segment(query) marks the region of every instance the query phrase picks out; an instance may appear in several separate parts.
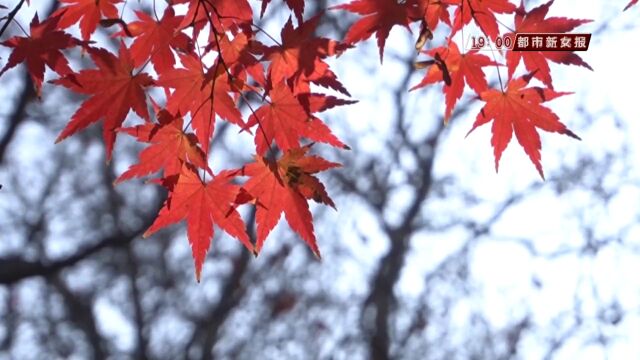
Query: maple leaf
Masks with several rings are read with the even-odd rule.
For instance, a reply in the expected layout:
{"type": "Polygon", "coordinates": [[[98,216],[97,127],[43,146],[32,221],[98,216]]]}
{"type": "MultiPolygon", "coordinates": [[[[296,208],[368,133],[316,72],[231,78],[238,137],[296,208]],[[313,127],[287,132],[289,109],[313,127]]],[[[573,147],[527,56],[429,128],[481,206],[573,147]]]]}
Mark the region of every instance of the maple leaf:
{"type": "Polygon", "coordinates": [[[153,84],[152,78],[147,73],[133,74],[134,67],[128,49],[121,42],[118,57],[106,50],[89,48],[88,52],[98,68],[70,74],[52,82],[66,87],[78,93],[90,95],[90,98],[85,101],[75,113],[67,125],[58,136],[57,143],[96,122],[104,117],[103,133],[107,154],[107,159],[110,160],[112,151],[116,136],[116,129],[120,127],[131,109],[145,120],[150,121],[146,103],[146,96],[144,88],[153,84]]]}
{"type": "Polygon", "coordinates": [[[185,115],[190,112],[192,119],[192,123],[199,141],[205,153],[208,154],[210,138],[213,136],[216,114],[222,118],[243,128],[247,127],[232,97],[228,94],[231,90],[222,66],[218,61],[205,73],[202,62],[196,56],[179,54],[183,68],[163,72],[156,83],[160,86],[175,89],[168,98],[167,109],[173,114],[180,114],[185,115]]]}
{"type": "Polygon", "coordinates": [[[0,76],[6,71],[20,63],[25,62],[39,97],[40,91],[44,77],[45,65],[60,75],[65,75],[73,72],[71,69],[67,60],[60,50],[83,44],[81,42],[70,35],[56,30],[60,17],[54,16],[40,23],[36,13],[30,25],[30,37],[21,37],[17,36],[2,42],[3,46],[9,47],[14,49],[9,57],[7,64],[0,70],[0,76]]]}
{"type": "Polygon", "coordinates": [[[335,208],[335,205],[328,195],[323,185],[313,174],[332,168],[341,166],[317,156],[306,156],[310,146],[300,148],[290,149],[276,162],[259,156],[255,156],[255,162],[245,165],[240,171],[241,175],[250,177],[242,188],[257,202],[256,211],[257,235],[255,250],[257,254],[260,251],[266,238],[275,226],[283,213],[289,225],[308,245],[316,256],[321,257],[316,242],[311,214],[307,199],[328,205],[335,208]]]}
{"type": "Polygon", "coordinates": [[[281,32],[282,45],[264,48],[264,57],[271,62],[268,71],[271,82],[277,83],[283,80],[294,79],[295,83],[294,88],[297,92],[308,92],[309,86],[303,83],[312,82],[335,90],[349,96],[348,92],[338,80],[336,75],[330,70],[328,65],[321,59],[341,53],[349,47],[336,41],[315,36],[314,33],[320,21],[320,16],[316,16],[294,28],[290,17],[281,32]]]}
{"type": "Polygon", "coordinates": [[[417,15],[422,18],[427,23],[428,29],[432,31],[436,29],[437,25],[441,22],[451,26],[450,16],[449,15],[448,6],[453,5],[458,5],[460,0],[418,0],[418,11],[417,15]]]}
{"type": "Polygon", "coordinates": [[[196,279],[200,280],[202,266],[214,234],[214,224],[230,235],[240,240],[247,249],[253,252],[253,246],[246,232],[244,223],[239,214],[232,206],[240,187],[231,183],[232,177],[229,171],[218,173],[211,182],[206,183],[202,181],[193,167],[185,165],[174,184],[170,185],[171,191],[169,197],[160,211],[157,218],[143,236],[147,237],[161,229],[185,219],[187,223],[187,234],[195,264],[196,279]]]}
{"type": "Polygon", "coordinates": [[[456,10],[455,14],[455,18],[452,31],[452,36],[465,25],[469,23],[473,20],[485,34],[495,41],[500,33],[498,27],[497,19],[494,14],[508,14],[512,13],[516,10],[516,6],[507,0],[463,0],[459,1],[460,5],[456,10]]]}
{"type": "Polygon", "coordinates": [[[155,124],[150,122],[130,128],[120,130],[130,135],[136,137],[139,141],[152,144],[140,153],[138,163],[133,165],[116,180],[115,184],[136,177],[141,177],[163,170],[163,176],[167,178],[180,173],[184,164],[189,163],[206,170],[213,175],[207,164],[204,152],[197,146],[197,139],[193,133],[185,133],[183,129],[183,119],[175,116],[162,109],[158,114],[159,123],[155,124]]]}
{"type": "MultiPolygon", "coordinates": [[[[545,85],[552,88],[552,80],[548,60],[558,63],[568,65],[577,65],[585,67],[591,70],[594,70],[576,54],[569,51],[508,51],[506,55],[506,61],[508,69],[508,77],[512,77],[521,59],[523,60],[526,68],[529,72],[535,71],[535,77],[542,81],[545,85]]],[[[522,0],[515,14],[515,27],[516,33],[566,33],[583,24],[591,22],[591,20],[570,19],[562,17],[553,17],[545,19],[547,13],[554,0],[550,1],[526,13],[522,0]]]]}
{"type": "Polygon", "coordinates": [[[246,127],[251,127],[258,124],[259,128],[254,138],[257,154],[264,154],[274,140],[279,148],[283,151],[299,147],[299,138],[306,137],[315,141],[327,143],[340,147],[346,147],[331,132],[329,128],[320,120],[310,115],[301,102],[291,91],[285,83],[281,82],[269,91],[270,100],[258,109],[250,117],[246,127]]]}
{"type": "MultiPolygon", "coordinates": [[[[250,39],[243,33],[238,33],[231,41],[226,34],[219,37],[220,55],[228,67],[232,75],[238,78],[246,78],[246,72],[260,85],[266,87],[266,81],[264,73],[264,68],[261,62],[253,55],[252,51],[255,47],[254,40],[250,39]]],[[[210,43],[217,45],[215,41],[210,43]]]]}
{"type": "MultiPolygon", "coordinates": [[[[289,8],[293,11],[299,24],[303,22],[304,4],[304,0],[284,0],[289,8]]],[[[262,0],[261,12],[260,17],[262,18],[268,5],[272,0],[262,0]]]]}
{"type": "Polygon", "coordinates": [[[637,4],[639,0],[631,0],[631,2],[625,7],[623,11],[625,11],[631,7],[637,4]]]}
{"type": "Polygon", "coordinates": [[[322,112],[335,107],[340,106],[354,104],[358,102],[357,100],[351,100],[341,99],[336,97],[323,94],[315,93],[304,93],[296,96],[300,102],[300,103],[308,113],[313,113],[322,112]]]}
{"type": "Polygon", "coordinates": [[[323,112],[337,106],[349,105],[357,103],[357,100],[348,100],[322,94],[314,93],[305,93],[296,95],[300,103],[311,116],[307,121],[307,127],[303,130],[302,134],[306,137],[314,141],[325,143],[340,148],[350,150],[351,148],[345,144],[333,134],[330,128],[320,119],[313,115],[313,113],[323,112]]]}
{"type": "Polygon", "coordinates": [[[343,9],[364,16],[353,24],[348,31],[344,40],[347,43],[352,44],[366,39],[375,33],[379,50],[380,60],[382,64],[385,43],[392,27],[396,25],[401,25],[409,29],[410,17],[409,6],[414,3],[411,1],[402,2],[394,0],[355,0],[347,4],[344,4],[331,7],[330,9],[343,9]]]}
{"type": "MultiPolygon", "coordinates": [[[[161,20],[157,21],[146,13],[141,11],[136,11],[136,14],[140,20],[128,24],[127,28],[131,35],[136,37],[130,48],[132,58],[135,66],[138,67],[142,65],[150,58],[156,72],[161,73],[164,71],[172,69],[175,63],[175,59],[171,48],[185,52],[189,52],[193,47],[191,39],[185,34],[180,31],[178,27],[184,16],[176,16],[172,7],[167,7],[161,20]]],[[[122,36],[125,32],[123,31],[116,35],[122,36]]]]}
{"type": "Polygon", "coordinates": [[[247,0],[173,0],[173,4],[189,3],[187,12],[184,17],[179,27],[182,28],[194,26],[193,38],[196,39],[200,31],[208,24],[215,26],[212,32],[224,33],[226,29],[232,26],[246,24],[251,22],[253,17],[252,9],[247,0]]]}
{"type": "Polygon", "coordinates": [[[480,54],[476,51],[471,51],[465,54],[461,54],[456,43],[450,40],[449,47],[440,47],[432,49],[423,53],[444,61],[445,65],[439,64],[441,66],[431,66],[420,83],[411,88],[411,91],[425,86],[431,84],[445,80],[443,91],[445,95],[446,108],[445,113],[445,123],[450,117],[454,106],[461,97],[463,93],[465,83],[478,94],[488,89],[488,85],[482,67],[494,65],[499,65],[488,57],[480,54]]]}
{"type": "Polygon", "coordinates": [[[67,5],[57,10],[52,16],[61,16],[58,26],[59,29],[65,29],[79,22],[82,38],[86,42],[95,31],[102,17],[109,18],[118,18],[118,11],[115,5],[122,2],[122,0],[60,0],[60,2],[67,5]]]}
{"type": "Polygon", "coordinates": [[[525,88],[534,74],[528,74],[522,77],[510,80],[505,92],[494,89],[484,91],[480,96],[486,103],[479,113],[473,126],[467,135],[480,126],[494,120],[492,126],[492,136],[491,143],[494,149],[495,167],[497,172],[501,156],[511,139],[513,133],[543,179],[544,175],[541,163],[541,141],[536,128],[549,132],[564,134],[579,140],[580,138],[559,121],[559,117],[548,108],[540,104],[566,94],[549,89],[534,87],[525,88]]]}

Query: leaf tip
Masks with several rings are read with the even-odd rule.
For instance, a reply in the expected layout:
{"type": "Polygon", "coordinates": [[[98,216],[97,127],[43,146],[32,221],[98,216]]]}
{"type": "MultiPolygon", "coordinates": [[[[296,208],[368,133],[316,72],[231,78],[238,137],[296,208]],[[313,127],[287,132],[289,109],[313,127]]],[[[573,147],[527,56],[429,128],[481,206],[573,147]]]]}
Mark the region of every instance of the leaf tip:
{"type": "Polygon", "coordinates": [[[317,245],[315,238],[315,236],[314,235],[312,240],[307,242],[308,245],[310,250],[311,250],[316,260],[321,261],[322,259],[319,248],[317,245]]]}
{"type": "Polygon", "coordinates": [[[564,134],[580,141],[582,141],[582,139],[577,135],[570,130],[568,129],[567,128],[564,134]]]}
{"type": "Polygon", "coordinates": [[[546,179],[544,175],[544,173],[541,167],[538,168],[536,165],[539,174],[543,181],[543,182],[547,180],[546,179]]]}

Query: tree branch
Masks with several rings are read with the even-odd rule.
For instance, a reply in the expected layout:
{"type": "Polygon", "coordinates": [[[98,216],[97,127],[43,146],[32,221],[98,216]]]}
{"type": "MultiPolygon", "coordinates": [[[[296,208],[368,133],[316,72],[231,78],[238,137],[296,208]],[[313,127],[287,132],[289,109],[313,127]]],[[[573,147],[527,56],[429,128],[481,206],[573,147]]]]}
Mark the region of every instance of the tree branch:
{"type": "Polygon", "coordinates": [[[23,5],[25,1],[26,0],[21,0],[12,11],[8,14],[6,22],[5,22],[0,30],[0,36],[2,36],[19,11],[23,5]]]}
{"type": "Polygon", "coordinates": [[[26,278],[38,276],[50,277],[56,274],[64,268],[70,267],[83,260],[106,248],[124,246],[128,244],[141,234],[146,227],[146,225],[137,231],[127,234],[120,232],[102,239],[95,244],[87,247],[68,257],[48,263],[40,261],[31,261],[16,257],[0,258],[0,284],[6,285],[15,283],[26,278]]]}
{"type": "Polygon", "coordinates": [[[33,83],[29,74],[25,74],[24,78],[24,87],[18,98],[17,104],[14,110],[11,114],[8,120],[8,127],[6,131],[0,139],[0,165],[4,162],[7,149],[10,143],[13,139],[20,124],[26,120],[26,110],[27,106],[36,95],[33,83]]]}

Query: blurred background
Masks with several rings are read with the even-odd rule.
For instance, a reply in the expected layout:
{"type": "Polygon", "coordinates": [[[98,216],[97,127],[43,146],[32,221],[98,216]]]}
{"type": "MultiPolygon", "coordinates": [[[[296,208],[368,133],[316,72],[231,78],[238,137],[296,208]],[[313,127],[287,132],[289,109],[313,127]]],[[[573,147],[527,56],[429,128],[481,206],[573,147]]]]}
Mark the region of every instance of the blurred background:
{"type": "MultiPolygon", "coordinates": [[[[141,146],[124,137],[118,139],[113,161],[106,165],[100,127],[95,126],[55,146],[54,139],[83,100],[47,83],[39,100],[23,66],[0,77],[0,277],[0,359],[586,359],[632,359],[640,357],[640,156],[637,102],[639,7],[621,12],[628,1],[597,1],[557,0],[548,15],[596,20],[577,31],[595,33],[589,51],[580,55],[596,70],[552,65],[555,89],[575,93],[548,103],[566,125],[582,138],[581,142],[556,134],[542,133],[545,182],[514,140],[502,157],[500,173],[495,173],[488,125],[465,137],[481,105],[468,93],[462,98],[449,125],[443,126],[444,102],[440,84],[408,93],[425,73],[412,67],[418,57],[413,46],[420,29],[393,28],[382,65],[374,39],[366,41],[331,64],[358,103],[322,114],[323,118],[352,150],[343,152],[318,144],[313,149],[345,167],[320,175],[339,210],[314,206],[315,229],[324,260],[318,261],[283,221],[267,239],[262,253],[255,259],[239,242],[217,231],[199,283],[195,282],[193,262],[183,226],[174,226],[147,239],[141,237],[165,199],[162,189],[138,179],[113,187],[113,180],[135,161],[141,146]]],[[[246,163],[252,154],[251,139],[219,122],[212,157],[214,170],[246,163]]],[[[340,40],[355,18],[343,11],[326,11],[317,33],[340,40]]],[[[276,38],[290,11],[279,1],[274,1],[261,22],[276,38]]],[[[58,5],[57,1],[40,0],[22,9],[15,19],[26,28],[36,10],[42,19],[58,5]]],[[[306,19],[338,1],[306,1],[306,19]]],[[[91,66],[89,58],[74,50],[68,53],[74,69],[91,66]]],[[[100,46],[116,49],[108,29],[100,29],[100,46]]],[[[129,1],[127,7],[149,10],[153,1],[129,1]]],[[[441,44],[449,29],[437,28],[432,46],[441,44]]],[[[11,23],[0,41],[22,32],[11,23]]],[[[3,17],[19,1],[1,1],[3,17]]],[[[497,69],[486,70],[490,81],[497,87],[497,69]]],[[[1,47],[2,65],[11,49],[1,47]]],[[[252,212],[245,208],[244,219],[252,222],[252,212]]],[[[528,10],[541,2],[524,1],[528,10]]],[[[512,17],[502,17],[504,24],[513,24],[512,17]]]]}

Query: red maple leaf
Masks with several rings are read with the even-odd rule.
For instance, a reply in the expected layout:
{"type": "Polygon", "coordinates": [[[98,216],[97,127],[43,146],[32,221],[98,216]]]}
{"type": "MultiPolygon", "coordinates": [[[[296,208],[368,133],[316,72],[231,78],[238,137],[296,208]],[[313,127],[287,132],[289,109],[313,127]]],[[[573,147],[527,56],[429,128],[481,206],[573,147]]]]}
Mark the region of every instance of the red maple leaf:
{"type": "Polygon", "coordinates": [[[639,0],[633,0],[624,8],[624,12],[625,11],[631,7],[638,3],[639,0]]]}
{"type": "Polygon", "coordinates": [[[337,106],[350,105],[359,102],[355,100],[348,100],[322,94],[314,93],[304,93],[296,95],[300,103],[311,116],[307,121],[306,127],[302,134],[306,137],[311,140],[328,144],[340,148],[350,150],[350,147],[345,144],[333,134],[330,128],[320,119],[312,114],[326,111],[337,106]]]}
{"type": "Polygon", "coordinates": [[[207,164],[204,152],[198,146],[197,139],[193,133],[185,133],[183,129],[183,119],[174,116],[164,109],[158,112],[159,123],[147,123],[130,128],[125,128],[121,131],[137,138],[138,141],[152,144],[140,153],[138,163],[133,165],[116,180],[117,183],[136,177],[141,177],[163,170],[163,176],[167,178],[180,173],[184,164],[189,163],[207,171],[213,175],[207,164]]]}
{"type": "Polygon", "coordinates": [[[536,128],[549,132],[564,134],[579,140],[580,138],[559,121],[559,117],[547,107],[540,104],[569,93],[554,92],[554,90],[535,87],[526,87],[534,74],[529,74],[522,77],[510,80],[506,91],[491,89],[484,92],[479,96],[486,103],[477,116],[470,133],[478,127],[494,120],[492,126],[492,136],[491,143],[494,149],[495,167],[497,172],[501,156],[511,139],[513,133],[544,180],[544,176],[541,162],[541,141],[536,128]]]}
{"type": "MultiPolygon", "coordinates": [[[[289,8],[293,11],[299,24],[303,22],[304,4],[304,0],[284,0],[289,8]]],[[[264,14],[268,4],[272,1],[270,0],[262,0],[261,12],[260,16],[262,17],[264,14]]]]}
{"type": "Polygon", "coordinates": [[[87,51],[98,68],[74,73],[53,81],[53,83],[62,85],[78,93],[91,95],[79,108],[57,138],[56,143],[104,118],[103,135],[107,152],[107,159],[110,159],[116,136],[116,131],[122,124],[131,109],[143,119],[149,120],[145,93],[144,88],[153,84],[152,78],[147,73],[133,74],[134,67],[128,49],[121,43],[118,57],[103,49],[95,49],[91,48],[87,51]]]}
{"type": "MultiPolygon", "coordinates": [[[[175,63],[175,59],[172,50],[175,49],[184,52],[189,52],[193,47],[192,41],[186,34],[182,33],[178,27],[184,16],[176,16],[172,7],[167,7],[161,20],[157,21],[146,13],[142,11],[136,11],[136,14],[140,20],[128,24],[127,28],[130,34],[136,37],[130,48],[132,58],[136,67],[141,66],[150,58],[156,72],[161,73],[164,71],[172,69],[175,63]]],[[[124,31],[117,35],[124,35],[124,31]]]]}
{"type": "Polygon", "coordinates": [[[186,67],[163,72],[156,83],[163,87],[175,89],[167,99],[167,110],[176,115],[185,115],[189,113],[192,119],[192,125],[205,154],[208,154],[210,138],[213,136],[216,114],[222,118],[243,128],[246,127],[241,114],[229,93],[231,89],[223,67],[218,60],[206,73],[200,59],[193,55],[186,55],[180,54],[181,64],[186,67]]]}
{"type": "Polygon", "coordinates": [[[318,93],[304,93],[296,96],[300,102],[300,103],[308,113],[313,113],[322,112],[335,107],[340,106],[354,104],[358,102],[357,100],[351,100],[341,99],[336,97],[318,93]]]}
{"type": "Polygon", "coordinates": [[[417,17],[421,18],[426,22],[428,29],[432,31],[436,29],[437,26],[441,21],[450,26],[451,24],[448,8],[451,5],[459,5],[459,0],[418,0],[417,17]]]}
{"type": "Polygon", "coordinates": [[[407,28],[411,21],[409,7],[413,5],[413,1],[407,1],[403,2],[394,0],[355,0],[347,4],[344,4],[331,7],[331,9],[343,9],[364,16],[353,24],[349,29],[345,37],[344,41],[349,44],[353,44],[366,39],[375,33],[377,40],[381,62],[382,62],[385,43],[392,27],[396,25],[401,25],[407,28]]]}
{"type": "Polygon", "coordinates": [[[147,237],[161,229],[185,219],[187,223],[187,234],[195,264],[196,278],[200,280],[202,266],[214,234],[214,224],[218,225],[223,231],[240,240],[247,249],[253,252],[253,246],[246,232],[244,223],[239,214],[232,206],[240,187],[231,183],[232,177],[228,171],[222,172],[215,176],[213,180],[207,183],[202,181],[193,167],[185,165],[177,179],[170,186],[170,195],[151,227],[142,236],[147,237]]]}
{"type": "Polygon", "coordinates": [[[121,0],[60,0],[61,3],[68,4],[56,11],[52,16],[62,16],[58,25],[58,29],[65,29],[74,25],[79,22],[82,38],[84,41],[88,40],[95,31],[102,17],[111,19],[118,18],[118,11],[115,5],[123,1],[121,0]]]}
{"type": "Polygon", "coordinates": [[[466,24],[470,23],[472,19],[480,28],[485,34],[495,41],[500,33],[498,27],[498,23],[495,14],[506,14],[513,13],[517,7],[508,0],[462,0],[459,7],[456,9],[454,22],[451,37],[466,24]]]}
{"type": "Polygon", "coordinates": [[[187,12],[184,17],[179,27],[182,28],[194,26],[193,38],[196,39],[200,31],[208,24],[215,26],[212,32],[224,33],[227,28],[248,23],[252,21],[253,15],[252,9],[247,0],[173,0],[173,4],[189,3],[187,12]]]}
{"type": "MultiPolygon", "coordinates": [[[[266,86],[266,81],[264,73],[264,68],[261,62],[254,56],[253,52],[257,50],[255,40],[249,38],[243,33],[238,33],[231,41],[226,33],[219,37],[220,55],[224,60],[232,75],[238,78],[246,79],[248,73],[260,86],[266,86]]],[[[218,46],[214,40],[211,45],[218,46]]]]}
{"type": "Polygon", "coordinates": [[[306,156],[310,146],[288,150],[281,159],[275,162],[259,156],[255,156],[255,162],[248,164],[240,170],[241,174],[251,177],[242,187],[256,202],[257,241],[255,249],[256,253],[260,251],[266,238],[275,226],[283,213],[291,228],[302,237],[316,256],[320,257],[313,228],[312,217],[307,200],[307,198],[336,208],[322,184],[313,174],[341,165],[316,156],[306,156]]]}
{"type": "Polygon", "coordinates": [[[465,83],[478,94],[488,89],[488,85],[482,67],[494,65],[499,65],[488,57],[480,54],[476,51],[471,51],[465,54],[461,54],[456,43],[450,40],[449,47],[440,47],[422,52],[433,57],[440,62],[444,61],[444,65],[440,63],[436,63],[432,60],[436,66],[431,66],[420,83],[413,87],[411,91],[437,82],[445,81],[443,88],[445,96],[446,107],[445,114],[445,122],[447,122],[457,101],[459,100],[463,93],[465,83]]]}
{"type": "Polygon", "coordinates": [[[338,80],[337,76],[330,70],[328,65],[321,59],[339,54],[350,46],[329,39],[315,36],[315,32],[320,20],[320,16],[316,16],[294,28],[290,17],[281,32],[282,43],[281,45],[264,48],[264,58],[271,62],[268,71],[271,82],[275,84],[283,80],[293,80],[295,93],[309,91],[309,81],[327,87],[329,87],[346,95],[350,94],[338,80]]]}
{"type": "Polygon", "coordinates": [[[25,62],[32,79],[38,95],[39,95],[44,77],[45,65],[60,75],[66,75],[73,72],[71,69],[67,60],[60,50],[83,44],[80,41],[61,31],[56,30],[60,17],[54,16],[40,23],[36,13],[30,25],[30,37],[21,37],[17,36],[2,42],[3,46],[14,48],[9,58],[7,63],[0,72],[0,76],[7,70],[14,67],[20,63],[25,62]]]}
{"type": "Polygon", "coordinates": [[[264,154],[275,139],[278,148],[284,151],[299,147],[299,139],[305,137],[315,141],[327,143],[340,147],[346,147],[331,132],[329,128],[320,120],[310,114],[302,104],[300,99],[294,95],[285,83],[281,82],[269,91],[270,100],[258,109],[250,117],[246,127],[251,127],[257,124],[259,127],[254,138],[257,154],[264,154]]]}
{"type": "MultiPolygon", "coordinates": [[[[567,65],[577,65],[585,67],[591,70],[594,70],[576,54],[569,51],[508,51],[506,57],[509,78],[512,77],[521,59],[523,59],[526,69],[530,72],[535,72],[535,77],[542,81],[545,85],[552,88],[552,80],[548,60],[567,65]]],[[[550,1],[526,13],[522,0],[515,14],[515,27],[516,33],[566,33],[583,24],[591,22],[591,20],[571,19],[560,17],[545,18],[554,0],[550,1]]]]}

